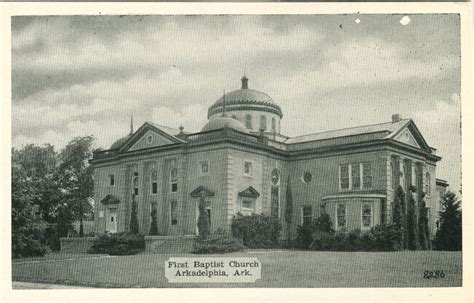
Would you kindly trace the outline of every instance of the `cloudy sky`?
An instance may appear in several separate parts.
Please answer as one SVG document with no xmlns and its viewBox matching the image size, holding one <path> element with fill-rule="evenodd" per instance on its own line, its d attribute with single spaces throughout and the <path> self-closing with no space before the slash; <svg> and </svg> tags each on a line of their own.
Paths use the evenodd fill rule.
<svg viewBox="0 0 474 303">
<path fill-rule="evenodd" d="M 245 70 L 249 79 L 249 87 L 268 93 L 283 109 L 282 133 L 291 136 L 388 121 L 393 113 L 412 118 L 430 145 L 436 148 L 443 159 L 439 166 L 438 177 L 446 178 L 455 190 L 459 189 L 461 168 L 460 117 L 460 40 L 458 15 L 327 15 L 283 16 L 137 16 L 13 17 L 12 22 L 12 140 L 14 148 L 29 143 L 52 143 L 59 149 L 76 136 L 93 134 L 97 139 L 97 147 L 108 148 L 116 139 L 127 134 L 132 113 L 137 129 L 145 120 L 176 128 L 182 124 L 188 132 L 199 131 L 207 119 L 207 108 L 226 91 L 240 88 L 240 79 Z"/>
</svg>

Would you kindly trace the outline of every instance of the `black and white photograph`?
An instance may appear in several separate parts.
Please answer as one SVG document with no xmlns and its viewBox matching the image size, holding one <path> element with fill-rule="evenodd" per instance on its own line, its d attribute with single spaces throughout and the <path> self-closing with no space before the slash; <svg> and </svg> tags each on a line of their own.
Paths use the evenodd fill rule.
<svg viewBox="0 0 474 303">
<path fill-rule="evenodd" d="M 463 199 L 462 144 L 463 66 L 461 13 L 366 13 L 355 10 L 351 13 L 249 14 L 123 14 L 11 15 L 11 136 L 10 141 L 11 193 L 8 214 L 12 292 L 28 289 L 193 288 L 459 288 L 465 286 L 463 263 Z"/>
</svg>

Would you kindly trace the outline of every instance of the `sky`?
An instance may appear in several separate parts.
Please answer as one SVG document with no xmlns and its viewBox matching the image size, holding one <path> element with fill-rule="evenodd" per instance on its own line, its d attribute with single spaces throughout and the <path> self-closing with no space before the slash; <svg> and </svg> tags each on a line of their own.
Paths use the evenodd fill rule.
<svg viewBox="0 0 474 303">
<path fill-rule="evenodd" d="M 459 190 L 461 166 L 460 101 L 461 76 L 459 16 L 452 14 L 376 15 L 351 14 L 340 15 L 114 16 L 21 16 L 12 18 L 12 145 L 17 148 L 30 143 L 38 144 L 51 143 L 59 150 L 75 136 L 94 135 L 97 147 L 107 149 L 116 140 L 129 132 L 131 114 L 136 129 L 146 121 L 176 128 L 182 125 L 187 132 L 198 132 L 207 121 L 207 109 L 226 91 L 240 89 L 240 79 L 245 71 L 250 88 L 268 93 L 283 109 L 282 134 L 293 136 L 390 121 L 392 114 L 399 113 L 405 118 L 412 118 L 430 146 L 437 148 L 437 154 L 444 158 L 438 165 L 437 177 L 448 180 L 452 190 Z"/>
</svg>

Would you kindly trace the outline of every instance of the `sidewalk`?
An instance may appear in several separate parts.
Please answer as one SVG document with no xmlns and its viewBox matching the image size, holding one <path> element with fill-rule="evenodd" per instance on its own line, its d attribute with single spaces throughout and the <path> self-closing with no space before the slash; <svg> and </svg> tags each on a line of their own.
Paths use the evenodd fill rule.
<svg viewBox="0 0 474 303">
<path fill-rule="evenodd" d="M 14 290 L 27 289 L 83 289 L 88 288 L 90 287 L 73 286 L 63 285 L 53 284 L 37 283 L 23 282 L 13 281 L 12 284 L 12 289 Z"/>
</svg>

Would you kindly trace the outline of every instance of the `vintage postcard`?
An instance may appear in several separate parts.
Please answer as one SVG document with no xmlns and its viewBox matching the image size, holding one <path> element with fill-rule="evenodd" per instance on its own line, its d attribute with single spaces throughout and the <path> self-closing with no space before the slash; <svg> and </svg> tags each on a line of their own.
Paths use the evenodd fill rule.
<svg viewBox="0 0 474 303">
<path fill-rule="evenodd" d="M 314 298 L 352 299 L 365 300 L 402 301 L 424 296 L 437 300 L 471 301 L 471 235 L 466 220 L 470 221 L 469 191 L 463 146 L 466 142 L 470 92 L 470 4 L 391 5 L 371 4 L 260 4 L 222 5 L 111 4 L 74 6 L 66 5 L 3 5 L 2 29 L 8 43 L 3 50 L 5 85 L 5 121 L 9 121 L 4 158 L 11 172 L 7 175 L 2 240 L 2 255 L 10 270 L 2 275 L 10 297 L 29 296 L 24 290 L 51 289 L 39 294 L 45 296 L 66 288 L 82 297 L 118 287 L 117 299 L 134 298 L 140 287 L 162 297 L 164 289 L 180 289 L 183 300 L 199 288 L 213 289 L 216 294 L 238 298 L 246 290 L 248 298 L 262 296 L 249 288 L 256 288 L 282 300 L 278 288 L 290 288 Z"/>
</svg>

